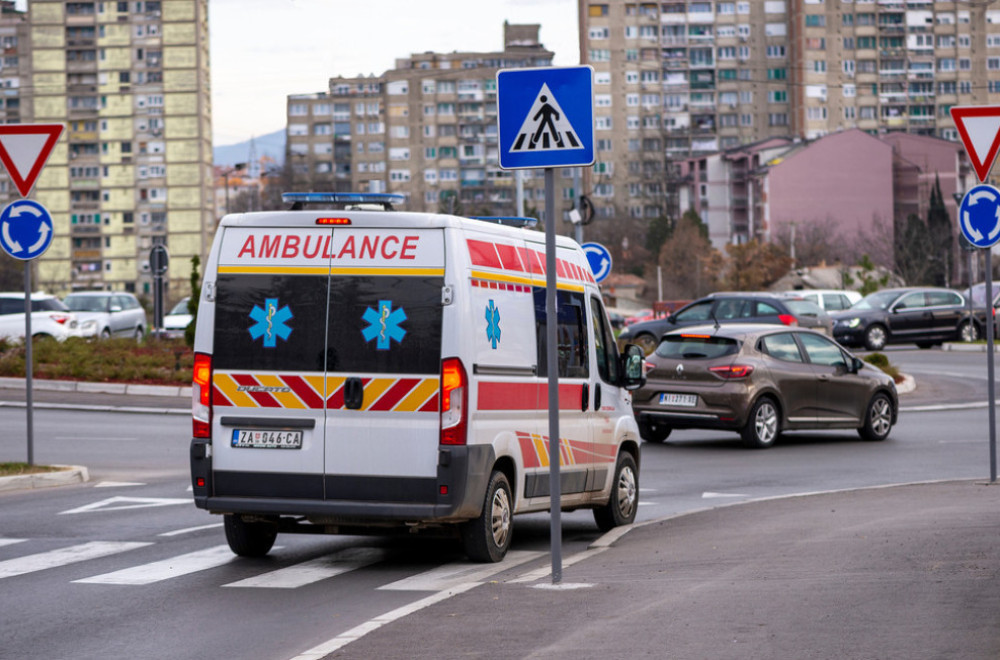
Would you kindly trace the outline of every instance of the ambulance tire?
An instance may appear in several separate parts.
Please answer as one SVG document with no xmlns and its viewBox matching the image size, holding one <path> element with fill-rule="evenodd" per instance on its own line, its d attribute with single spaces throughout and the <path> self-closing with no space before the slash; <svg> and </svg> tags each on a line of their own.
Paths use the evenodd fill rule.
<svg viewBox="0 0 1000 660">
<path fill-rule="evenodd" d="M 491 476 L 482 511 L 479 517 L 463 524 L 462 535 L 465 552 L 472 561 L 487 563 L 501 562 L 511 545 L 513 500 L 508 479 L 503 472 L 494 471 Z"/>
<path fill-rule="evenodd" d="M 233 553 L 242 557 L 261 557 L 267 554 L 274 544 L 277 534 L 277 525 L 264 522 L 245 522 L 240 515 L 232 514 L 225 514 L 224 519 L 224 527 L 227 541 Z"/>
<path fill-rule="evenodd" d="M 598 527 L 603 533 L 617 527 L 634 523 L 638 504 L 638 471 L 633 457 L 628 452 L 622 452 L 619 456 L 616 467 L 610 496 L 606 505 L 594 509 L 594 518 Z"/>
</svg>

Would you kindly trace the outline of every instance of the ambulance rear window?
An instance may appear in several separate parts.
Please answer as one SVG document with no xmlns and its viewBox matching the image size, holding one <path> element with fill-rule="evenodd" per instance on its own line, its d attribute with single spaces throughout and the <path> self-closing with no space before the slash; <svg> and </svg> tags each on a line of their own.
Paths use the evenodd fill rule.
<svg viewBox="0 0 1000 660">
<path fill-rule="evenodd" d="M 440 369 L 442 312 L 441 299 L 442 277 L 221 274 L 217 280 L 214 364 L 215 369 L 292 372 L 437 374 Z"/>
</svg>

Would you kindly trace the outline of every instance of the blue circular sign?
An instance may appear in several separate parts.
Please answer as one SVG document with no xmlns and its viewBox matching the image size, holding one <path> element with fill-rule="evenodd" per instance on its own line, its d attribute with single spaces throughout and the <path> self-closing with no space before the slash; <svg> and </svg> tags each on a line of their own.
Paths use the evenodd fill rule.
<svg viewBox="0 0 1000 660">
<path fill-rule="evenodd" d="M 602 245 L 598 243 L 584 243 L 582 246 L 595 279 L 599 283 L 602 281 L 611 273 L 612 259 L 610 252 Z"/>
<path fill-rule="evenodd" d="M 988 248 L 1000 241 L 1000 190 L 990 185 L 981 184 L 973 187 L 965 194 L 959 209 L 959 225 L 964 236 L 972 245 L 982 248 Z"/>
<path fill-rule="evenodd" d="M 12 257 L 26 261 L 42 255 L 51 245 L 54 230 L 52 218 L 47 210 L 40 204 L 32 200 L 22 199 L 7 205 L 0 214 L 0 245 Z"/>
</svg>

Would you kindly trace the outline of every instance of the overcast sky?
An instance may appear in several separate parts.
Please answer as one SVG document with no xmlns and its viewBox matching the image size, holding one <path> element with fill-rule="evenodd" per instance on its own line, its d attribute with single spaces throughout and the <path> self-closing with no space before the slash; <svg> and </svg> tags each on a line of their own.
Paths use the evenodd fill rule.
<svg viewBox="0 0 1000 660">
<path fill-rule="evenodd" d="M 286 97 L 290 94 L 328 92 L 328 80 L 336 76 L 379 75 L 394 67 L 395 60 L 413 53 L 464 51 L 492 52 L 502 50 L 503 22 L 540 24 L 540 42 L 555 54 L 554 65 L 565 66 L 578 65 L 577 0 L 292 0 L 209 0 L 211 62 L 213 145 L 235 144 L 285 127 Z"/>
</svg>

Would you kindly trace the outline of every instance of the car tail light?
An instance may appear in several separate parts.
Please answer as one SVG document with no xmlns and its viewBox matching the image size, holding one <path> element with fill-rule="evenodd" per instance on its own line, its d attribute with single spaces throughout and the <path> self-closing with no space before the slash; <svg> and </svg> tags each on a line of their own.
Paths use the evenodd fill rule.
<svg viewBox="0 0 1000 660">
<path fill-rule="evenodd" d="M 192 404 L 193 438 L 211 438 L 212 405 L 211 400 L 212 372 L 211 355 L 197 352 L 194 357 L 192 392 Z"/>
<path fill-rule="evenodd" d="M 440 445 L 465 445 L 467 430 L 467 412 L 468 382 L 465 370 L 460 359 L 456 358 L 448 358 L 442 361 L 440 395 L 441 399 L 440 434 Z"/>
<path fill-rule="evenodd" d="M 733 364 L 731 365 L 710 367 L 709 371 L 721 378 L 726 379 L 741 379 L 749 376 L 754 372 L 754 367 L 750 365 Z"/>
<path fill-rule="evenodd" d="M 65 323 L 71 319 L 70 315 L 66 314 L 61 314 L 55 313 L 49 315 L 52 320 L 61 325 Z"/>
<path fill-rule="evenodd" d="M 798 322 L 795 316 L 786 314 L 780 314 L 779 319 L 782 324 L 789 326 L 799 326 Z"/>
<path fill-rule="evenodd" d="M 321 217 L 316 219 L 315 224 L 320 225 L 352 225 L 350 218 L 340 217 Z"/>
</svg>

